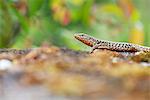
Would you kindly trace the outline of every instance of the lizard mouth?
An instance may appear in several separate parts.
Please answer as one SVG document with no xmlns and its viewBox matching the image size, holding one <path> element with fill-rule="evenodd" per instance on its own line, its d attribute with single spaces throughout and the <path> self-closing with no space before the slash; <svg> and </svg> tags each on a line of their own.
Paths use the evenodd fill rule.
<svg viewBox="0 0 150 100">
<path fill-rule="evenodd" d="M 78 40 L 87 45 L 93 47 L 93 43 L 88 39 L 81 35 L 77 34 L 75 34 L 74 37 Z"/>
</svg>

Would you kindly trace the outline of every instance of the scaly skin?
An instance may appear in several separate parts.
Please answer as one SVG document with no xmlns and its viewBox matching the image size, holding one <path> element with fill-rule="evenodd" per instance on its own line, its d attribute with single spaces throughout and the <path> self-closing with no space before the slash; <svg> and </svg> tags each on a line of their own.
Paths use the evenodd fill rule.
<svg viewBox="0 0 150 100">
<path fill-rule="evenodd" d="M 115 42 L 103 40 L 99 40 L 93 37 L 83 33 L 78 33 L 80 34 L 75 34 L 74 37 L 85 44 L 91 47 L 92 47 L 92 49 L 91 53 L 96 49 L 105 49 L 114 51 L 125 52 L 150 52 L 150 47 L 141 46 L 136 44 L 129 43 L 119 42 Z"/>
</svg>

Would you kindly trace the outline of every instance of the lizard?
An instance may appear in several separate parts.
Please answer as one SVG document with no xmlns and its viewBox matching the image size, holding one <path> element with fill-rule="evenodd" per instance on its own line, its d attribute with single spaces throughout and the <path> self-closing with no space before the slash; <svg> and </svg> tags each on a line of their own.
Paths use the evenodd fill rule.
<svg viewBox="0 0 150 100">
<path fill-rule="evenodd" d="M 78 33 L 73 36 L 78 40 L 91 47 L 92 47 L 92 49 L 90 53 L 92 53 L 95 51 L 93 50 L 100 49 L 105 49 L 113 51 L 122 52 L 143 52 L 148 53 L 146 52 L 150 53 L 150 47 L 143 46 L 131 43 L 121 42 L 115 42 L 104 40 L 100 40 L 86 34 L 82 33 Z"/>
</svg>

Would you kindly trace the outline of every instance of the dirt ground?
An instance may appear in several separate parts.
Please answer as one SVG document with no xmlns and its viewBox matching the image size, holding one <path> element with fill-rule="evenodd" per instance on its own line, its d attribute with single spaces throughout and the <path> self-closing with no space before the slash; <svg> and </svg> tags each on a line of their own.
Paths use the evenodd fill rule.
<svg viewBox="0 0 150 100">
<path fill-rule="evenodd" d="M 81 51 L 76 51 L 64 48 L 52 47 L 41 47 L 23 55 L 22 54 L 0 53 L 0 96 L 2 100 L 19 100 L 57 100 L 103 100 L 150 100 L 150 54 L 146 53 L 132 53 L 118 52 L 106 50 L 97 50 L 91 54 L 87 52 Z"/>
</svg>

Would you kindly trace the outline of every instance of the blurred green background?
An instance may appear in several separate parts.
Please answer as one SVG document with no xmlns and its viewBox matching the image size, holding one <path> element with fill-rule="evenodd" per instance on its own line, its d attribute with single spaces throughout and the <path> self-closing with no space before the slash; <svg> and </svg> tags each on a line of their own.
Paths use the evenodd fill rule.
<svg viewBox="0 0 150 100">
<path fill-rule="evenodd" d="M 78 41 L 74 39 L 73 34 L 80 32 L 86 33 L 100 39 L 104 39 L 114 41 L 119 41 L 130 42 L 143 45 L 150 46 L 150 19 L 149 21 L 150 15 L 150 0 L 0 0 L 0 48 L 9 48 L 7 47 L 16 48 L 23 48 L 43 46 L 54 45 L 62 47 L 66 47 L 78 50 L 79 49 L 85 50 L 87 47 Z"/>
</svg>

